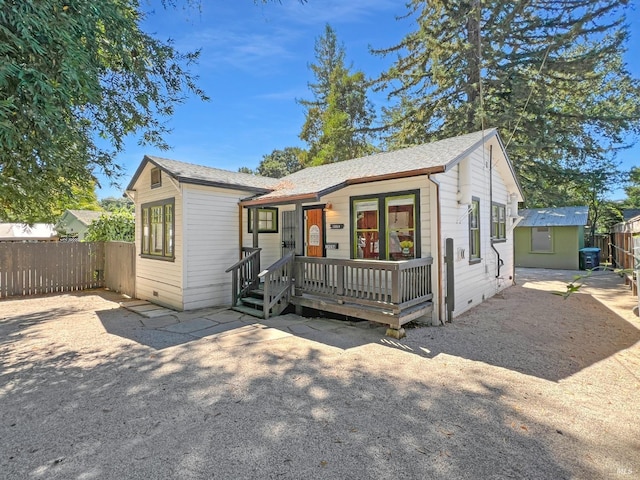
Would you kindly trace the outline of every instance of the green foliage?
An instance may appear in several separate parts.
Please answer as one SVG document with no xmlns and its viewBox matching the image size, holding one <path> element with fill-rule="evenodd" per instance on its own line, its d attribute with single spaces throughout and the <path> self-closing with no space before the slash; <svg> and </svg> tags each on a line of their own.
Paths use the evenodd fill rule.
<svg viewBox="0 0 640 480">
<path fill-rule="evenodd" d="M 337 35 L 331 26 L 327 24 L 324 35 L 318 38 L 315 45 L 316 63 L 309 66 L 317 82 L 308 84 L 314 98 L 310 100 L 298 100 L 306 108 L 306 118 L 299 137 L 310 145 L 306 165 L 317 165 L 355 158 L 372 153 L 375 149 L 371 143 L 369 128 L 374 118 L 373 107 L 367 97 L 368 82 L 362 71 L 350 72 L 351 68 L 345 65 L 345 51 L 343 46 L 338 43 Z"/>
<path fill-rule="evenodd" d="M 99 219 L 94 221 L 90 224 L 84 241 L 120 241 L 133 242 L 135 238 L 135 221 L 133 212 L 126 208 L 123 208 L 102 214 Z"/>
<path fill-rule="evenodd" d="M 135 207 L 133 202 L 127 197 L 106 197 L 98 202 L 102 209 L 108 212 L 114 212 L 120 210 L 125 210 L 129 211 L 133 213 Z"/>
<path fill-rule="evenodd" d="M 376 52 L 381 55 L 397 57 L 393 64 L 376 82 L 377 89 L 386 91 L 395 104 L 384 111 L 385 141 L 388 148 L 396 148 L 453 136 L 490 127 L 498 128 L 517 171 L 528 202 L 561 205 L 567 204 L 567 182 L 575 181 L 574 168 L 577 162 L 609 162 L 617 148 L 625 148 L 624 137 L 640 132 L 640 82 L 630 74 L 622 59 L 629 33 L 625 18 L 626 0 L 589 0 L 537 2 L 533 0 L 513 2 L 472 0 L 432 1 L 410 0 L 409 16 L 416 20 L 418 28 L 396 45 Z"/>
<path fill-rule="evenodd" d="M 257 168 L 256 172 L 260 175 L 275 178 L 281 178 L 302 169 L 306 153 L 303 149 L 296 147 L 287 147 L 283 150 L 275 149 L 269 154 L 264 156 Z"/>
<path fill-rule="evenodd" d="M 140 27 L 145 15 L 138 0 L 70 0 L 66 2 L 47 0 L 17 2 L 0 0 L 0 147 L 0 216 L 28 222 L 55 219 L 55 206 L 72 199 L 74 189 L 86 189 L 95 182 L 94 173 L 100 171 L 113 179 L 118 177 L 121 168 L 115 163 L 115 156 L 122 151 L 126 137 L 135 133 L 142 143 L 167 148 L 163 138 L 168 129 L 162 121 L 173 114 L 174 106 L 184 100 L 188 91 L 206 100 L 187 68 L 198 58 L 198 52 L 182 53 L 176 50 L 170 41 L 162 41 L 142 31 Z"/>
<path fill-rule="evenodd" d="M 640 208 L 640 167 L 634 167 L 630 170 L 628 179 L 627 184 L 624 189 L 626 194 L 625 207 L 628 208 Z"/>
</svg>

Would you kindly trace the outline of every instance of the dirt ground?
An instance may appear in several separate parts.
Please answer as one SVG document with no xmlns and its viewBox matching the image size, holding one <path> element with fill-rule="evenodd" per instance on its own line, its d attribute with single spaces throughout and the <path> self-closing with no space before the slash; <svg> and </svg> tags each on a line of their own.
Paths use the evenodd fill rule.
<svg viewBox="0 0 640 480">
<path fill-rule="evenodd" d="M 617 275 L 605 272 L 588 279 L 586 287 L 566 300 L 548 292 L 564 289 L 574 272 L 519 269 L 515 285 L 444 326 L 412 328 L 402 341 L 384 337 L 384 329 L 358 323 L 285 316 L 260 323 L 217 309 L 146 319 L 119 306 L 120 296 L 103 290 L 0 301 L 0 477 L 8 479 L 250 478 L 261 479 L 515 478 L 548 479 L 628 479 L 640 477 L 640 320 L 631 310 L 637 303 Z"/>
</svg>

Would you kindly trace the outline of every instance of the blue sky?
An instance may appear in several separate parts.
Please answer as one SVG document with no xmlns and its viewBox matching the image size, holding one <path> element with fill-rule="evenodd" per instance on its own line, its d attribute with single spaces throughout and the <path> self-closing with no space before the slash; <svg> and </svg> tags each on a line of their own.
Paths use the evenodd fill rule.
<svg viewBox="0 0 640 480">
<path fill-rule="evenodd" d="M 370 48 L 385 48 L 395 44 L 407 33 L 416 29 L 412 19 L 396 19 L 406 14 L 405 2 L 400 0 L 310 0 L 302 6 L 297 0 L 284 0 L 280 3 L 256 4 L 251 0 L 202 1 L 202 12 L 180 9 L 164 11 L 159 6 L 142 27 L 163 39 L 172 38 L 180 51 L 202 49 L 200 63 L 192 70 L 200 77 L 199 84 L 212 99 L 207 103 L 193 98 L 176 108 L 175 115 L 166 123 L 173 132 L 165 138 L 172 147 L 170 151 L 161 151 L 152 147 L 140 147 L 134 137 L 127 142 L 127 150 L 116 159 L 125 171 L 119 187 L 100 177 L 99 198 L 120 195 L 145 154 L 162 156 L 178 160 L 231 170 L 244 166 L 255 168 L 265 154 L 290 146 L 304 146 L 298 137 L 304 118 L 304 109 L 294 100 L 311 98 L 307 84 L 313 80 L 308 64 L 314 62 L 314 41 L 323 33 L 326 23 L 330 23 L 345 47 L 347 59 L 354 67 L 373 77 L 385 69 L 392 60 L 370 55 Z M 629 53 L 640 51 L 640 19 L 633 13 Z M 640 164 L 640 145 L 617 156 L 625 168 Z M 640 59 L 627 54 L 629 67 L 636 77 L 640 77 Z M 372 94 L 370 98 L 378 108 L 385 102 L 385 96 Z M 618 190 L 613 197 L 621 198 L 624 194 Z"/>
</svg>

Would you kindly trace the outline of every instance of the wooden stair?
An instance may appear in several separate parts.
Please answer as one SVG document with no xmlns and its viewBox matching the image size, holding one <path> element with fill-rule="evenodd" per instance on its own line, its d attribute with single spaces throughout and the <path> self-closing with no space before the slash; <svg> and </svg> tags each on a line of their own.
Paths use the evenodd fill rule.
<svg viewBox="0 0 640 480">
<path fill-rule="evenodd" d="M 248 291 L 246 296 L 240 297 L 238 304 L 232 307 L 233 310 L 259 318 L 264 318 L 264 291 L 261 285 L 259 288 Z"/>
</svg>

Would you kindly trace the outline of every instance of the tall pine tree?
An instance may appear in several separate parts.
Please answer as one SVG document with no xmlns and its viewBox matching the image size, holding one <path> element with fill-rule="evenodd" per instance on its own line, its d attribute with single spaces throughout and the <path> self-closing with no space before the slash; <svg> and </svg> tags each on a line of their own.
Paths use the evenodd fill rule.
<svg viewBox="0 0 640 480">
<path fill-rule="evenodd" d="M 309 145 L 307 166 L 336 162 L 365 155 L 374 151 L 370 138 L 369 128 L 374 118 L 373 108 L 367 97 L 367 79 L 361 71 L 351 72 L 351 68 L 345 65 L 345 51 L 343 45 L 339 44 L 336 33 L 331 26 L 326 24 L 324 35 L 317 39 L 315 45 L 316 63 L 309 66 L 315 78 L 315 83 L 310 83 L 309 87 L 313 95 L 313 100 L 297 100 L 306 110 L 306 119 L 299 137 Z"/>
<path fill-rule="evenodd" d="M 562 192 L 556 188 L 559 179 L 584 159 L 610 161 L 616 150 L 625 147 L 624 138 L 640 131 L 640 83 L 630 75 L 622 59 L 629 31 L 625 23 L 626 0 L 579 0 L 559 1 L 441 0 L 425 1 L 411 0 L 409 15 L 417 20 L 418 29 L 410 33 L 397 45 L 376 52 L 381 55 L 397 55 L 395 62 L 377 81 L 376 88 L 386 91 L 395 104 L 384 111 L 387 148 L 395 148 L 461 134 L 487 127 L 498 127 L 518 172 L 530 205 L 545 203 L 554 195 L 561 204 Z"/>
</svg>

